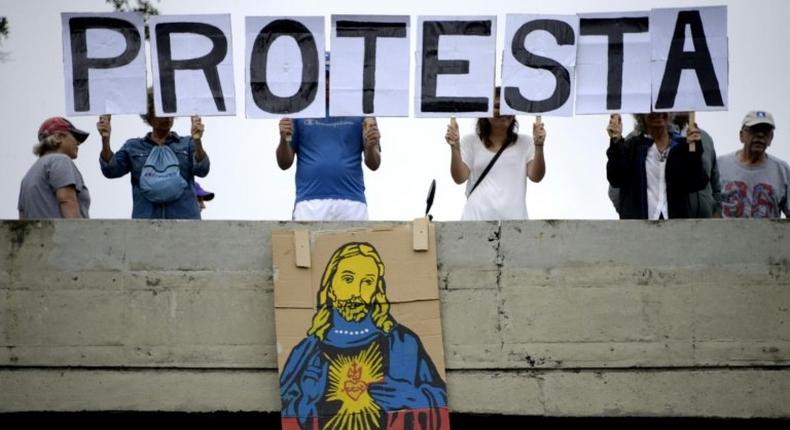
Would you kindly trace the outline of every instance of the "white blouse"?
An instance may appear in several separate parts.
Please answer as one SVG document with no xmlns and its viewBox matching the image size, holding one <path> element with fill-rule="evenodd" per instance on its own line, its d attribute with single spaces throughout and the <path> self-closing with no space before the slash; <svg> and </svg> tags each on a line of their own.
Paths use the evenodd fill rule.
<svg viewBox="0 0 790 430">
<path fill-rule="evenodd" d="M 658 220 L 663 214 L 663 219 L 669 219 L 668 210 L 666 186 L 666 160 L 670 146 L 667 147 L 666 152 L 663 157 L 654 143 L 648 150 L 645 163 L 647 182 L 647 193 L 648 215 L 648 220 Z"/>
<path fill-rule="evenodd" d="M 467 199 L 461 219 L 466 220 L 496 220 L 527 219 L 528 215 L 526 206 L 527 164 L 534 156 L 534 147 L 532 137 L 525 135 L 519 134 L 516 142 L 504 150 L 500 157 L 483 180 L 470 196 L 470 192 L 477 180 L 496 153 L 487 149 L 477 135 L 466 135 L 460 142 L 461 158 L 470 171 L 466 189 Z"/>
</svg>

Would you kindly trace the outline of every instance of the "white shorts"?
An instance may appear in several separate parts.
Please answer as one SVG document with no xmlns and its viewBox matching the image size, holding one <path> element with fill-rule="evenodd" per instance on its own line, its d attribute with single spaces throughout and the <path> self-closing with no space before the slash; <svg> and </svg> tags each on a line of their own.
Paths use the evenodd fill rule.
<svg viewBox="0 0 790 430">
<path fill-rule="evenodd" d="M 368 220 L 368 213 L 366 204 L 361 202 L 342 199 L 313 199 L 297 202 L 294 208 L 293 215 L 293 220 L 298 221 L 364 221 Z"/>
</svg>

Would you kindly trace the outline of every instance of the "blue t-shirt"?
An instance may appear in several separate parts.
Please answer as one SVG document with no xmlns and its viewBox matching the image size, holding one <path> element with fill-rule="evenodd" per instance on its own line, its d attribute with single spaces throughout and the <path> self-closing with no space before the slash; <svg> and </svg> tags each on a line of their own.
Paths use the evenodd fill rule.
<svg viewBox="0 0 790 430">
<path fill-rule="evenodd" d="M 320 119 L 298 119 L 294 121 L 294 130 L 291 143 L 293 149 L 297 155 L 297 168 L 295 177 L 296 191 L 296 202 L 314 199 L 343 199 L 366 203 L 364 192 L 365 188 L 361 163 L 363 147 L 362 130 L 363 117 L 329 117 Z"/>
</svg>

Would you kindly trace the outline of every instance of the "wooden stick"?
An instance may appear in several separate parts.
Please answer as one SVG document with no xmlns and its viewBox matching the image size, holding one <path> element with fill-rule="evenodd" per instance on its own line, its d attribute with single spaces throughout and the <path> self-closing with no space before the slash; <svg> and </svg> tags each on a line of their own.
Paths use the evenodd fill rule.
<svg viewBox="0 0 790 430">
<path fill-rule="evenodd" d="M 696 130 L 696 127 L 695 112 L 691 111 L 693 112 L 689 112 L 688 124 L 687 129 L 687 137 L 692 131 Z M 689 152 L 693 152 L 692 153 L 696 151 L 696 146 L 695 142 L 689 142 Z"/>
</svg>

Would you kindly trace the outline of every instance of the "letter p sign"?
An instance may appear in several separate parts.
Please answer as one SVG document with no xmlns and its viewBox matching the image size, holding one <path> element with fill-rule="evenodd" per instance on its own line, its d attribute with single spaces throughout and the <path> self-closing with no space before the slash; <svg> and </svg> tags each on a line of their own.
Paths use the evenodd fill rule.
<svg viewBox="0 0 790 430">
<path fill-rule="evenodd" d="M 88 115 L 134 113 L 146 112 L 145 93 L 146 81 L 145 58 L 142 48 L 143 34 L 143 19 L 138 13 L 88 14 L 62 13 L 64 65 L 67 102 L 66 110 L 68 115 Z"/>
</svg>

